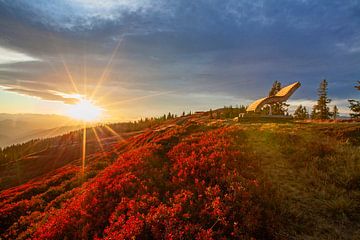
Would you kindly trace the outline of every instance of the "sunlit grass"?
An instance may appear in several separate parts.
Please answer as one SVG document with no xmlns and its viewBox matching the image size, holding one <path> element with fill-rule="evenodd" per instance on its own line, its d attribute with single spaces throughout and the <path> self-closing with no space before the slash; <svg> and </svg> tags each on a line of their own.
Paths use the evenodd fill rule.
<svg viewBox="0 0 360 240">
<path fill-rule="evenodd" d="M 274 193 L 271 199 L 267 199 L 266 205 L 272 206 L 271 211 L 278 216 L 279 226 L 277 233 L 279 238 L 306 239 L 347 239 L 358 234 L 359 225 L 360 217 L 359 211 L 360 207 L 359 203 L 360 191 L 359 185 L 360 173 L 360 151 L 358 146 L 349 143 L 352 139 L 348 140 L 334 136 L 344 134 L 347 129 L 336 129 L 335 125 L 325 127 L 310 124 L 305 126 L 294 124 L 281 126 L 269 125 L 264 126 L 261 131 L 254 128 L 248 130 L 248 148 L 255 153 L 255 157 L 262 168 L 264 178 L 271 182 Z M 335 132 L 333 137 L 322 131 L 327 129 Z"/>
</svg>

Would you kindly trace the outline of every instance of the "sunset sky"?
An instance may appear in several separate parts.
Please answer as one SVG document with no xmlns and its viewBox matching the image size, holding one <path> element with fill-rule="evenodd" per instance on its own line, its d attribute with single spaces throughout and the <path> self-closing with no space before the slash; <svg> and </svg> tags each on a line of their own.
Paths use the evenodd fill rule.
<svg viewBox="0 0 360 240">
<path fill-rule="evenodd" d="M 348 112 L 347 99 L 359 98 L 358 93 L 353 87 L 360 78 L 360 1 L 259 0 L 101 0 L 60 0 L 56 1 L 40 0 L 0 0 L 0 112 L 13 113 L 45 113 L 66 114 L 70 106 L 77 102 L 81 97 L 92 99 L 94 103 L 105 110 L 106 119 L 117 120 L 130 120 L 146 116 L 156 116 L 170 111 L 176 113 L 192 110 L 206 110 L 227 105 L 246 104 L 267 94 L 274 80 L 278 80 L 286 85 L 298 80 L 303 84 L 289 102 L 294 107 L 299 104 L 313 106 L 319 82 L 325 77 L 329 83 L 329 96 L 344 115 Z"/>
</svg>

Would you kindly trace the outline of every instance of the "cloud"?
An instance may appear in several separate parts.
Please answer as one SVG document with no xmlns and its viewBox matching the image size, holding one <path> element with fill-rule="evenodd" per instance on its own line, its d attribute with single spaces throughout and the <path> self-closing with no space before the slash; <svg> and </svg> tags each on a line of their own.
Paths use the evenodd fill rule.
<svg viewBox="0 0 360 240">
<path fill-rule="evenodd" d="M 360 56 L 358 51 L 360 22 L 360 2 L 352 1 L 248 0 L 214 0 L 210 1 L 144 0 L 103 1 L 85 0 L 33 1 L 29 0 L 9 1 L 0 0 L 0 46 L 6 49 L 16 49 L 16 52 L 40 61 L 31 61 L 1 64 L 0 69 L 0 85 L 12 84 L 19 92 L 23 90 L 46 92 L 53 99 L 54 91 L 67 93 L 73 90 L 65 65 L 80 89 L 86 75 L 89 92 L 94 88 L 101 77 L 118 42 L 122 40 L 98 92 L 99 97 L 107 95 L 110 89 L 113 93 L 108 101 L 123 101 L 124 91 L 129 92 L 128 99 L 137 98 L 137 95 L 131 96 L 136 89 L 149 96 L 153 92 L 164 92 L 175 91 L 180 94 L 189 94 L 189 101 L 194 103 L 203 95 L 210 95 L 209 104 L 217 104 L 217 96 L 223 100 L 220 96 L 227 96 L 233 99 L 255 99 L 267 93 L 273 81 L 278 80 L 285 84 L 300 80 L 302 86 L 294 95 L 292 99 L 317 99 L 316 90 L 321 79 L 327 78 L 329 82 L 329 96 L 338 99 L 356 98 L 357 93 L 352 87 L 360 74 Z M 169 97 L 164 103 L 156 102 L 163 105 L 173 102 L 170 96 L 158 96 L 162 99 Z M 28 94 L 41 95 L 40 93 L 28 92 Z M 36 86 L 28 82 L 41 84 Z M 21 86 L 19 91 L 16 83 Z"/>
<path fill-rule="evenodd" d="M 45 90 L 28 89 L 16 86 L 11 86 L 7 85 L 9 86 L 0 86 L 0 88 L 6 91 L 13 92 L 20 94 L 26 95 L 43 99 L 43 100 L 56 101 L 62 102 L 66 104 L 75 104 L 79 102 L 79 98 L 65 97 L 63 96 L 67 96 L 69 95 L 57 93 L 51 90 Z"/>
<path fill-rule="evenodd" d="M 164 14 L 165 4 L 164 6 L 165 1 L 154 0 L 104 0 L 100 1 L 88 0 L 62 0 L 56 1 L 38 0 L 36 1 L 21 0 L 7 4 L 7 8 L 20 10 L 29 15 L 37 15 L 42 17 L 38 18 L 33 18 L 29 19 L 31 22 L 43 24 L 45 26 L 50 27 L 59 31 L 64 30 L 75 30 L 83 29 L 83 30 L 96 28 L 102 26 L 105 22 L 115 21 L 121 23 L 123 18 L 129 15 L 154 13 L 154 12 Z"/>
<path fill-rule="evenodd" d="M 36 61 L 40 61 L 39 59 L 32 57 L 26 54 L 22 53 L 9 49 L 0 46 L 0 65 L 3 64 L 15 63 L 22 62 Z"/>
<path fill-rule="evenodd" d="M 359 35 L 357 35 L 353 37 L 346 39 L 342 42 L 337 43 L 334 45 L 343 51 L 347 52 L 351 54 L 358 54 L 360 51 L 360 32 Z"/>
</svg>

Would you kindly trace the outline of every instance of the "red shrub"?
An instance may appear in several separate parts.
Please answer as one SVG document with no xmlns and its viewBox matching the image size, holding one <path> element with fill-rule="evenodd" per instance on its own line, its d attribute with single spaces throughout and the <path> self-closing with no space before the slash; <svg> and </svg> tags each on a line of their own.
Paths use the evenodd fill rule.
<svg viewBox="0 0 360 240">
<path fill-rule="evenodd" d="M 125 151 L 113 164 L 109 166 L 92 179 L 75 189 L 67 188 L 69 182 L 73 183 L 74 179 L 64 181 L 60 184 L 49 184 L 33 198 L 2 206 L 0 210 L 1 221 L 5 223 L 4 227 L 16 233 L 23 231 L 22 235 L 36 239 L 88 239 L 93 238 L 120 239 L 235 239 L 262 236 L 262 207 L 257 200 L 257 194 L 263 190 L 255 177 L 256 168 L 241 150 L 239 132 L 237 128 L 223 128 L 200 134 L 196 132 L 197 126 L 193 124 L 187 128 L 175 127 L 159 131 L 150 131 L 140 136 L 131 138 L 127 144 L 120 147 Z M 18 220 L 18 227 L 8 228 Z M 32 216 L 32 211 L 41 211 Z M 188 131 L 193 133 L 187 137 Z"/>
</svg>

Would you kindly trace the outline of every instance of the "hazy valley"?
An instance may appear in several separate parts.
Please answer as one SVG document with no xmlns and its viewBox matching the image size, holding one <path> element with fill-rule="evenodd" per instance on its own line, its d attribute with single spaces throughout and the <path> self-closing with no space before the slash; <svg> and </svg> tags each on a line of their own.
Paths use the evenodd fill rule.
<svg viewBox="0 0 360 240">
<path fill-rule="evenodd" d="M 33 139 L 50 137 L 63 134 L 64 133 L 81 128 L 81 122 L 62 116 L 58 115 L 36 114 L 8 114 L 0 113 L 0 147 L 2 147 L 27 141 Z"/>
</svg>

